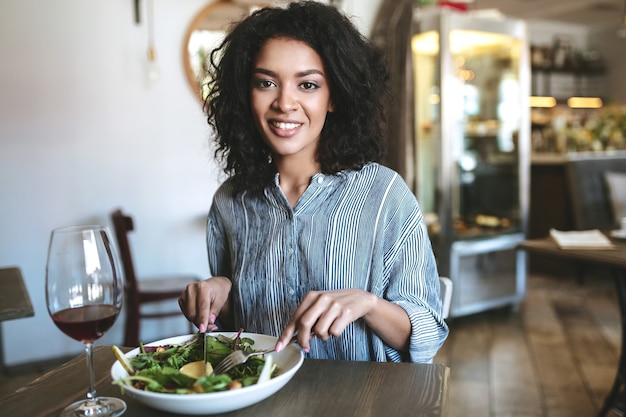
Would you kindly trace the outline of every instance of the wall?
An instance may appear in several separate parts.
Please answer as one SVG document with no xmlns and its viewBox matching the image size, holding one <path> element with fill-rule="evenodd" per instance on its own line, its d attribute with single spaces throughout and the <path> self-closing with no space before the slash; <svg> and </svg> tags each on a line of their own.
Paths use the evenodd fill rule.
<svg viewBox="0 0 626 417">
<path fill-rule="evenodd" d="M 626 84 L 624 81 L 624 70 L 626 67 L 626 38 L 618 36 L 614 29 L 590 33 L 589 44 L 601 52 L 606 62 L 607 71 L 606 78 L 607 85 L 610 86 L 609 92 L 610 92 L 609 102 L 615 102 L 626 106 Z"/>
<path fill-rule="evenodd" d="M 145 275 L 176 271 L 187 271 L 204 276 L 208 274 L 204 243 L 204 219 L 218 181 L 218 172 L 208 149 L 208 131 L 199 103 L 186 83 L 181 60 L 181 49 L 186 25 L 204 2 L 199 0 L 155 0 L 156 38 L 161 80 L 149 86 L 145 74 L 147 34 L 145 21 L 135 25 L 132 0 L 85 1 L 81 0 L 3 0 L 0 4 L 0 92 L 0 266 L 20 266 L 35 309 L 35 317 L 2 323 L 5 359 L 7 365 L 64 355 L 82 351 L 80 344 L 62 334 L 53 324 L 47 313 L 44 289 L 45 260 L 50 230 L 58 226 L 89 223 L 109 223 L 109 213 L 119 205 L 135 217 L 136 231 L 133 237 L 137 271 Z M 179 334 L 187 329 L 184 319 L 150 324 L 143 333 L 147 341 L 162 333 Z M 121 343 L 123 316 L 99 343 Z"/>
<path fill-rule="evenodd" d="M 351 18 L 353 22 L 364 35 L 369 35 L 370 33 L 378 11 L 383 0 L 344 0 L 339 3 L 341 3 L 341 7 L 345 14 Z"/>
<path fill-rule="evenodd" d="M 161 77 L 157 83 L 148 84 L 146 74 L 147 31 L 144 0 L 143 21 L 139 25 L 134 22 L 133 0 L 1 0 L 0 8 L 0 142 L 0 266 L 20 266 L 35 309 L 36 316 L 2 323 L 5 364 L 12 365 L 82 352 L 81 345 L 63 334 L 55 327 L 47 313 L 44 289 L 46 250 L 51 229 L 64 225 L 94 223 L 110 224 L 109 215 L 114 208 L 122 207 L 135 217 L 136 232 L 132 236 L 136 267 L 141 276 L 181 270 L 207 276 L 204 236 L 204 223 L 213 193 L 221 179 L 208 145 L 209 132 L 200 105 L 186 82 L 181 57 L 186 26 L 207 0 L 154 0 L 155 36 Z M 147 324 L 140 338 L 147 341 L 188 331 L 185 319 L 169 319 Z M 365 31 L 370 26 L 371 10 L 378 0 L 359 2 L 345 1 L 345 8 Z M 122 343 L 123 314 L 112 329 L 97 344 Z"/>
<path fill-rule="evenodd" d="M 575 47 L 579 49 L 585 49 L 588 44 L 587 39 L 589 31 L 585 26 L 581 25 L 560 22 L 541 20 L 528 20 L 527 25 L 529 43 L 535 45 L 552 45 L 554 41 L 555 36 L 565 36 L 570 39 Z"/>
</svg>

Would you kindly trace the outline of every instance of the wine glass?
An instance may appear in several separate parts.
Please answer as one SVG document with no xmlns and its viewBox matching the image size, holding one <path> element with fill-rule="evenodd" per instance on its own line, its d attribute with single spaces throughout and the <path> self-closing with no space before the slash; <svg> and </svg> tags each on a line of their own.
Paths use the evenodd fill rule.
<svg viewBox="0 0 626 417">
<path fill-rule="evenodd" d="M 112 243 L 108 229 L 103 226 L 73 226 L 54 229 L 51 233 L 46 268 L 46 299 L 48 311 L 53 321 L 60 330 L 72 338 L 82 342 L 85 346 L 89 384 L 89 389 L 85 399 L 71 404 L 62 411 L 60 417 L 83 416 L 115 417 L 123 414 L 127 408 L 125 402 L 117 398 L 96 396 L 92 350 L 93 342 L 111 328 L 118 316 L 122 306 L 124 288 L 116 249 Z"/>
</svg>

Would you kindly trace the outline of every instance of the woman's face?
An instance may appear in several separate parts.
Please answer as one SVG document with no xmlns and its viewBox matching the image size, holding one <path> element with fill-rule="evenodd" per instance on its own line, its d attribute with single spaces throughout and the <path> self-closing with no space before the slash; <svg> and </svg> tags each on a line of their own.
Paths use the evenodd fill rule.
<svg viewBox="0 0 626 417">
<path fill-rule="evenodd" d="M 329 87 L 322 60 L 315 50 L 302 41 L 285 38 L 267 40 L 258 53 L 254 64 L 251 85 L 251 100 L 253 116 L 258 129 L 268 145 L 278 158 L 294 156 L 311 158 L 314 162 L 316 151 L 327 113 L 333 111 Z"/>
</svg>

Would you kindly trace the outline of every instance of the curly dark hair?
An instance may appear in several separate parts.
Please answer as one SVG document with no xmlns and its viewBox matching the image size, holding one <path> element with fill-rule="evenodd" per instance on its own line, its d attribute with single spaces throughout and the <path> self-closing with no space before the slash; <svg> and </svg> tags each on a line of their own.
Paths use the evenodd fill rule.
<svg viewBox="0 0 626 417">
<path fill-rule="evenodd" d="M 359 170 L 368 162 L 381 162 L 385 152 L 383 129 L 385 120 L 384 110 L 389 94 L 389 76 L 382 52 L 365 38 L 348 19 L 334 7 L 311 1 L 290 3 L 286 8 L 277 7 L 260 9 L 234 26 L 219 47 L 211 53 L 211 79 L 205 107 L 208 123 L 214 128 L 216 136 L 215 158 L 224 165 L 224 172 L 232 178 L 238 190 L 263 188 L 275 174 L 275 167 L 268 161 L 271 153 L 253 121 L 250 87 L 254 61 L 259 50 L 268 39 L 287 38 L 304 42 L 316 51 L 321 58 L 327 75 L 334 112 L 328 113 L 317 151 L 317 159 L 324 174 L 334 174 L 344 170 Z"/>
</svg>

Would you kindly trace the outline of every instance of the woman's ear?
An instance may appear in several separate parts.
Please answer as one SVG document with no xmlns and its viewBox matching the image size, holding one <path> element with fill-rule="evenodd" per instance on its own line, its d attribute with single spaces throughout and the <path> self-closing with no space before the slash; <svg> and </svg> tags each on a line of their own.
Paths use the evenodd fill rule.
<svg viewBox="0 0 626 417">
<path fill-rule="evenodd" d="M 328 106 L 328 110 L 326 110 L 330 113 L 333 113 L 334 111 L 334 105 L 332 101 L 330 101 Z"/>
</svg>

